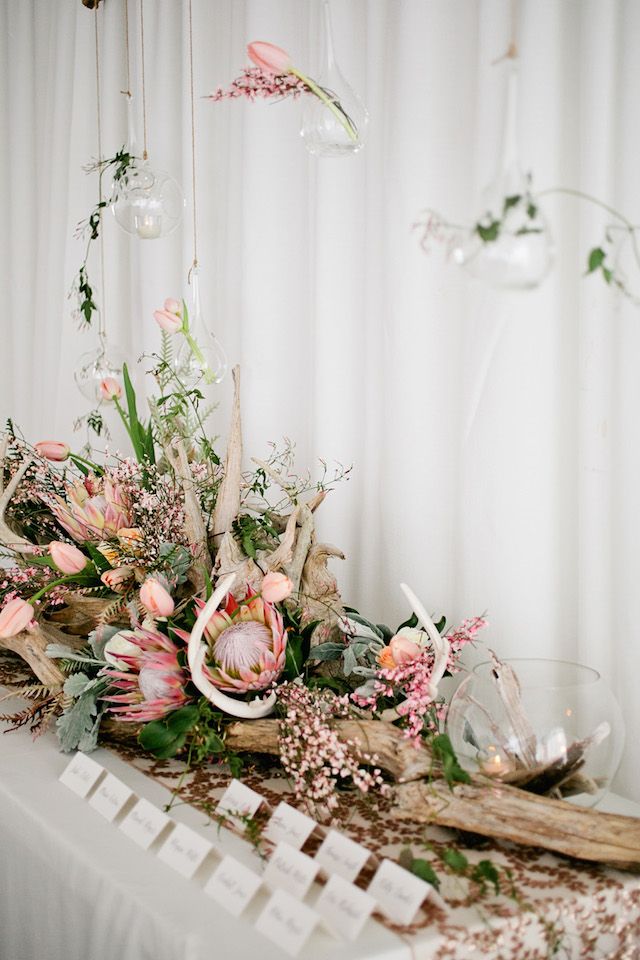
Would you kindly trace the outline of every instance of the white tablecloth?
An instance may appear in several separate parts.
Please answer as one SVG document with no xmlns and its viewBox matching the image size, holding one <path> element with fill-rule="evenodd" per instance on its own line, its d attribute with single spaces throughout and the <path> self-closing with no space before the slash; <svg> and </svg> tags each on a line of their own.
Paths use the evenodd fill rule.
<svg viewBox="0 0 640 960">
<path fill-rule="evenodd" d="M 253 929 L 253 922 L 267 899 L 262 891 L 240 920 L 235 920 L 202 892 L 206 875 L 186 881 L 151 853 L 142 850 L 57 780 L 70 757 L 60 754 L 52 732 L 34 742 L 25 730 L 0 735 L 0 960 L 245 960 L 259 956 L 261 960 L 282 960 L 283 953 Z M 410 937 L 398 935 L 371 919 L 354 944 L 341 943 L 319 929 L 300 953 L 305 960 L 420 960 L 443 956 L 467 959 L 483 955 L 477 948 L 447 947 L 437 929 L 430 928 Z M 139 795 L 161 807 L 170 798 L 167 789 L 111 752 L 102 748 L 93 755 L 102 765 L 126 782 Z M 170 815 L 217 841 L 240 860 L 255 857 L 247 843 L 223 830 L 221 839 L 203 814 L 186 805 L 174 808 Z M 640 958 L 640 949 L 627 945 L 624 952 L 606 952 L 606 937 L 592 954 L 568 951 L 569 957 Z M 472 909 L 456 909 L 455 923 L 477 928 L 482 922 Z M 509 950 L 501 955 L 513 960 L 545 955 L 536 951 L 516 956 Z M 619 800 L 618 812 L 639 813 L 638 808 Z M 629 890 L 637 893 L 639 881 L 629 877 Z"/>
</svg>

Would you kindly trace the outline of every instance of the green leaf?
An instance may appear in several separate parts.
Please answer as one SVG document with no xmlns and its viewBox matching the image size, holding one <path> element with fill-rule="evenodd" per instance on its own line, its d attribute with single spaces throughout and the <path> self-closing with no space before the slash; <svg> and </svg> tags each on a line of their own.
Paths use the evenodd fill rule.
<svg viewBox="0 0 640 960">
<path fill-rule="evenodd" d="M 224 741 L 215 732 L 211 732 L 207 740 L 206 747 L 207 752 L 212 754 L 224 752 L 225 748 Z"/>
<path fill-rule="evenodd" d="M 83 694 L 88 689 L 96 685 L 100 681 L 97 679 L 91 679 L 84 673 L 80 672 L 71 675 L 66 679 L 63 688 L 65 694 L 70 697 L 77 698 Z"/>
<path fill-rule="evenodd" d="M 471 875 L 472 879 L 484 886 L 485 881 L 492 884 L 496 895 L 500 894 L 500 881 L 498 871 L 493 863 L 488 860 L 482 860 L 475 866 Z"/>
<path fill-rule="evenodd" d="M 522 198 L 520 194 L 505 197 L 503 207 L 503 215 L 510 209 L 518 205 Z"/>
<path fill-rule="evenodd" d="M 59 717 L 56 724 L 62 751 L 67 752 L 77 749 L 81 741 L 92 735 L 98 710 L 96 701 L 100 691 L 104 689 L 104 685 L 98 685 L 85 692 L 74 702 L 72 706 Z"/>
<path fill-rule="evenodd" d="M 378 626 L 357 613 L 349 613 L 348 619 L 358 624 L 367 628 L 375 635 L 379 637 L 383 641 L 384 637 L 382 630 Z"/>
<path fill-rule="evenodd" d="M 171 712 L 166 718 L 166 724 L 173 734 L 177 735 L 188 732 L 197 722 L 199 714 L 198 707 L 194 705 L 189 705 Z"/>
<path fill-rule="evenodd" d="M 443 615 L 440 620 L 436 623 L 435 622 L 435 626 L 439 633 L 442 634 L 446 626 L 446 619 Z"/>
<path fill-rule="evenodd" d="M 459 764 L 454 750 L 449 737 L 445 734 L 439 734 L 432 738 L 431 744 L 434 756 L 441 762 L 444 776 L 447 782 L 450 786 L 456 782 L 461 782 L 466 783 L 470 782 L 470 776 Z"/>
<path fill-rule="evenodd" d="M 414 628 L 418 626 L 418 619 L 416 614 L 412 613 L 411 617 L 399 625 L 396 631 L 396 633 L 405 627 L 410 628 Z"/>
<path fill-rule="evenodd" d="M 421 879 L 432 885 L 435 889 L 439 889 L 440 883 L 439 879 L 432 866 L 428 861 L 419 858 L 413 860 L 410 867 L 410 871 Z"/>
<path fill-rule="evenodd" d="M 154 720 L 144 725 L 138 736 L 138 741 L 144 749 L 152 753 L 157 757 L 166 758 L 173 756 L 177 750 L 176 742 L 178 738 L 174 735 L 163 720 Z"/>
<path fill-rule="evenodd" d="M 387 645 L 394 634 L 390 627 L 385 624 L 380 623 L 376 625 L 378 629 L 382 634 L 384 640 Z"/>
<path fill-rule="evenodd" d="M 476 224 L 475 229 L 481 240 L 486 243 L 495 241 L 499 236 L 501 225 L 501 221 L 497 220 L 494 220 L 486 226 L 480 223 Z"/>
<path fill-rule="evenodd" d="M 126 362 L 123 366 L 123 378 L 127 403 L 130 436 L 138 462 L 143 463 L 145 458 L 144 442 L 141 443 L 141 431 L 142 427 L 138 418 L 135 391 L 132 384 Z"/>
<path fill-rule="evenodd" d="M 588 258 L 588 266 L 587 273 L 591 273 L 598 269 L 603 263 L 606 257 L 606 253 L 604 249 L 600 247 L 595 247 L 590 252 Z"/>
<path fill-rule="evenodd" d="M 609 285 L 613 278 L 613 270 L 608 268 L 603 265 L 602 268 L 602 273 L 605 280 Z"/>
<path fill-rule="evenodd" d="M 153 424 L 150 418 L 145 436 L 145 450 L 147 459 L 150 464 L 155 464 L 156 462 L 155 451 L 153 437 Z"/>
<path fill-rule="evenodd" d="M 532 200 L 528 202 L 527 209 L 527 215 L 529 219 L 533 220 L 537 217 L 538 211 L 537 207 Z"/>
<path fill-rule="evenodd" d="M 336 660 L 341 657 L 345 650 L 345 645 L 332 642 L 325 642 L 311 649 L 308 659 L 321 661 Z"/>
<path fill-rule="evenodd" d="M 233 778 L 239 778 L 242 773 L 244 765 L 242 758 L 237 754 L 233 754 L 228 756 L 226 761 Z"/>
<path fill-rule="evenodd" d="M 111 565 L 104 555 L 97 549 L 95 545 L 89 542 L 85 542 L 83 545 L 89 556 L 99 574 L 101 574 L 110 569 L 112 569 Z"/>
<path fill-rule="evenodd" d="M 286 680 L 293 680 L 301 674 L 305 660 L 303 652 L 303 638 L 298 635 L 293 635 L 289 634 L 286 649 L 286 660 L 284 673 Z"/>
<path fill-rule="evenodd" d="M 449 866 L 453 870 L 458 873 L 464 872 L 467 868 L 469 863 L 465 855 L 455 848 L 446 848 L 441 855 L 443 862 Z"/>
</svg>

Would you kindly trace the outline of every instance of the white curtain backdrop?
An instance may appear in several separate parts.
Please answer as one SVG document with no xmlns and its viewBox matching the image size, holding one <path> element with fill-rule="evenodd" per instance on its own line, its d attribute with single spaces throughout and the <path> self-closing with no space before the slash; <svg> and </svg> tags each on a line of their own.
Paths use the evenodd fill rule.
<svg viewBox="0 0 640 960">
<path fill-rule="evenodd" d="M 629 735 L 617 790 L 640 799 L 638 752 L 639 699 L 640 465 L 640 309 L 618 298 L 597 277 L 583 278 L 587 250 L 600 242 L 607 216 L 574 200 L 551 198 L 543 204 L 557 244 L 556 266 L 544 285 L 530 293 L 502 292 L 480 285 L 435 251 L 425 256 L 411 227 L 425 207 L 436 207 L 461 222 L 477 215 L 480 189 L 493 177 L 499 159 L 506 69 L 490 64 L 506 50 L 511 20 L 508 0 L 332 0 L 337 58 L 371 111 L 369 145 L 352 160 L 318 160 L 307 155 L 298 135 L 300 103 L 212 103 L 199 97 L 234 78 L 246 62 L 245 43 L 258 38 L 278 43 L 313 76 L 318 56 L 319 0 L 193 0 L 197 107 L 200 254 L 205 315 L 242 371 L 246 451 L 262 457 L 283 435 L 296 440 L 300 470 L 322 458 L 355 464 L 352 479 L 332 493 L 319 516 L 322 537 L 344 548 L 348 560 L 335 563 L 347 602 L 394 625 L 407 614 L 397 584 L 407 579 L 432 611 L 457 619 L 488 610 L 488 643 L 503 655 L 563 657 L 601 670 L 623 705 Z M 66 294 L 83 255 L 73 229 L 95 201 L 96 179 L 80 169 L 97 152 L 93 15 L 76 0 L 0 0 L 2 227 L 0 232 L 2 364 L 0 415 L 13 417 L 30 439 L 74 439 L 71 422 L 88 407 L 72 383 L 77 358 L 96 344 L 96 332 L 78 333 Z M 637 221 L 640 215 L 637 163 L 640 147 L 636 92 L 640 87 L 640 4 L 631 0 L 522 0 L 520 9 L 521 99 L 519 130 L 522 161 L 539 189 L 560 184 L 590 191 Z M 143 244 L 122 234 L 110 214 L 104 226 L 108 334 L 134 359 L 158 348 L 152 313 L 167 296 L 182 296 L 192 255 L 189 207 L 182 229 L 168 239 Z M 186 0 L 146 0 L 149 155 L 191 194 Z M 126 139 L 123 0 L 104 0 L 101 10 L 103 151 L 110 156 Z M 228 380 L 218 390 L 212 433 L 224 436 L 231 389 Z M 139 92 L 138 2 L 130 0 L 133 88 Z M 97 254 L 89 266 L 99 288 Z"/>
</svg>

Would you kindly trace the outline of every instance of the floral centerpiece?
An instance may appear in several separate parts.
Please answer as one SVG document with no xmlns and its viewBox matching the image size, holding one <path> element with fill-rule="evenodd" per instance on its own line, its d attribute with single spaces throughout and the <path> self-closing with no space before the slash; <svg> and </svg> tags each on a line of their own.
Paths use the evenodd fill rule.
<svg viewBox="0 0 640 960">
<path fill-rule="evenodd" d="M 128 735 L 157 758 L 183 757 L 188 764 L 225 761 L 237 776 L 245 752 L 278 754 L 296 797 L 320 818 L 332 815 L 336 786 L 361 792 L 393 790 L 398 808 L 415 821 L 433 821 L 538 844 L 547 832 L 548 846 L 576 855 L 625 863 L 631 855 L 592 833 L 588 843 L 576 839 L 575 817 L 596 817 L 590 810 L 557 814 L 557 803 L 502 784 L 525 827 L 506 816 L 496 834 L 495 797 L 490 779 L 461 769 L 444 728 L 445 702 L 438 688 L 443 677 L 459 669 L 460 655 L 486 623 L 476 616 L 451 630 L 443 619 L 435 625 L 417 597 L 404 585 L 409 617 L 395 629 L 372 621 L 344 603 L 327 561 L 344 556 L 337 548 L 317 541 L 314 516 L 331 488 L 350 473 L 340 466 L 316 479 L 294 473 L 291 444 L 243 469 L 239 369 L 234 369 L 234 398 L 225 456 L 219 455 L 204 427 L 203 395 L 198 386 L 183 384 L 173 359 L 172 336 L 182 336 L 194 351 L 185 306 L 170 299 L 156 315 L 164 344 L 151 372 L 157 386 L 144 419 L 126 367 L 121 382 L 107 377 L 100 392 L 122 418 L 134 456 L 107 455 L 99 461 L 75 454 L 61 441 L 28 444 L 9 420 L 0 445 L 0 531 L 5 567 L 0 584 L 0 644 L 22 655 L 38 679 L 14 690 L 29 700 L 23 711 L 1 718 L 42 733 L 54 720 L 62 750 L 93 750 L 101 737 Z"/>
</svg>

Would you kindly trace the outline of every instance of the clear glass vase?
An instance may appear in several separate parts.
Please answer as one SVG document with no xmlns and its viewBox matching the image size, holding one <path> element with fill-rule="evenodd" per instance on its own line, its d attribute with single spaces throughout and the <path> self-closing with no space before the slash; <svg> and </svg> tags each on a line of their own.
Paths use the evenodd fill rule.
<svg viewBox="0 0 640 960">
<path fill-rule="evenodd" d="M 79 390 L 86 399 L 93 403 L 100 403 L 101 399 L 100 384 L 106 378 L 113 378 L 122 384 L 122 370 L 125 360 L 124 353 L 118 345 L 108 343 L 104 333 L 99 333 L 99 344 L 97 348 L 82 355 L 74 372 L 74 378 Z"/>
<path fill-rule="evenodd" d="M 227 359 L 225 351 L 213 331 L 209 329 L 203 317 L 199 286 L 199 270 L 195 266 L 192 271 L 191 280 L 192 295 L 188 318 L 188 329 L 185 333 L 183 342 L 178 353 L 176 364 L 176 372 L 184 385 L 192 387 L 199 383 L 209 385 L 221 382 L 227 371 Z"/>
<path fill-rule="evenodd" d="M 310 93 L 304 95 L 301 134 L 307 149 L 313 155 L 327 157 L 343 157 L 355 154 L 364 146 L 367 130 L 369 115 L 361 99 L 345 79 L 335 59 L 330 9 L 328 0 L 323 0 L 323 35 L 322 67 L 318 79 L 314 81 L 320 94 Z"/>
<path fill-rule="evenodd" d="M 452 698 L 447 717 L 447 731 L 460 762 L 470 772 L 477 773 L 539 793 L 568 799 L 582 806 L 593 806 L 604 796 L 620 762 L 624 741 L 624 724 L 619 706 L 613 694 L 598 672 L 585 666 L 565 661 L 538 659 L 515 659 L 506 661 L 504 666 L 513 670 L 517 679 L 515 696 L 509 693 L 509 684 L 498 678 L 492 661 L 480 663 L 462 682 Z"/>
<path fill-rule="evenodd" d="M 497 287 L 516 289 L 530 289 L 539 285 L 551 270 L 554 257 L 554 247 L 549 226 L 531 192 L 529 176 L 522 172 L 518 156 L 517 137 L 518 97 L 518 62 L 510 59 L 501 159 L 497 175 L 482 193 L 481 212 L 471 233 L 460 242 L 453 252 L 453 258 L 473 276 Z"/>
</svg>

